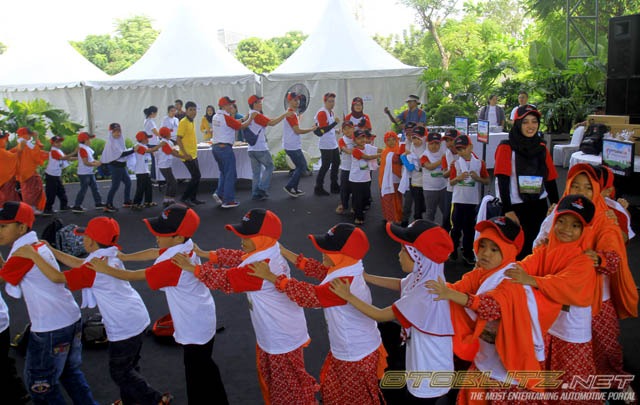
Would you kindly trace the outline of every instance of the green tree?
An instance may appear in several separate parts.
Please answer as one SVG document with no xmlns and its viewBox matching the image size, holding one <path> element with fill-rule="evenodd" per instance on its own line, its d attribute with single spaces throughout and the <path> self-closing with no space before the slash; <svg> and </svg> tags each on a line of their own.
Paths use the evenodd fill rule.
<svg viewBox="0 0 640 405">
<path fill-rule="evenodd" d="M 111 75 L 116 74 L 124 70 L 140 59 L 155 40 L 159 32 L 153 29 L 151 18 L 141 15 L 125 19 L 119 19 L 115 21 L 116 32 L 113 38 L 110 34 L 98 35 L 88 35 L 84 41 L 70 42 L 80 53 L 102 70 Z"/>
<path fill-rule="evenodd" d="M 18 101 L 7 99 L 3 100 L 7 109 L 0 109 L 0 130 L 15 133 L 18 128 L 25 126 L 30 128 L 38 132 L 42 141 L 45 141 L 45 135 L 49 130 L 54 134 L 61 136 L 68 136 L 76 134 L 79 129 L 83 127 L 81 124 L 71 121 L 68 113 L 60 109 L 55 108 L 45 100 L 37 99 L 26 101 Z"/>
<path fill-rule="evenodd" d="M 0 55 L 4 53 L 7 49 L 7 46 L 1 42 L 0 43 Z"/>
<path fill-rule="evenodd" d="M 308 36 L 300 31 L 289 31 L 281 37 L 275 37 L 268 40 L 267 42 L 270 43 L 277 53 L 279 61 L 279 65 L 281 63 L 297 50 L 300 45 L 306 40 Z"/>
<path fill-rule="evenodd" d="M 270 72 L 278 66 L 280 62 L 277 51 L 270 42 L 254 37 L 241 40 L 238 44 L 236 51 L 236 56 L 239 61 L 252 71 L 259 74 Z"/>
</svg>

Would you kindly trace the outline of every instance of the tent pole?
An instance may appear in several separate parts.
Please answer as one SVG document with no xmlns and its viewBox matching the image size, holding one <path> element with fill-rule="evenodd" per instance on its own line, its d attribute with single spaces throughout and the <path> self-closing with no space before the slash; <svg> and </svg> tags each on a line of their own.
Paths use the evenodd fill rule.
<svg viewBox="0 0 640 405">
<path fill-rule="evenodd" d="M 343 83 L 344 104 L 343 115 L 343 117 L 350 113 L 350 108 L 349 98 L 347 92 L 348 91 L 347 84 L 347 79 L 342 79 Z"/>
<path fill-rule="evenodd" d="M 83 82 L 81 84 L 84 93 L 87 112 L 87 130 L 90 134 L 94 132 L 94 116 L 93 112 L 92 93 L 92 88 Z"/>
</svg>

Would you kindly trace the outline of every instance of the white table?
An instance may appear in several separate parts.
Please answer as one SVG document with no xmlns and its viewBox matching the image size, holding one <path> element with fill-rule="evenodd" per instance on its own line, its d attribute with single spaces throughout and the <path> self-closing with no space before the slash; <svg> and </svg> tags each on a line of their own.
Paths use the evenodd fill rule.
<svg viewBox="0 0 640 405">
<path fill-rule="evenodd" d="M 571 167 L 579 163 L 585 163 L 594 165 L 599 166 L 602 164 L 602 159 L 601 155 L 595 155 L 585 154 L 579 151 L 572 154 L 570 160 L 570 167 Z M 634 158 L 634 172 L 640 172 L 640 158 L 636 155 Z"/>
<path fill-rule="evenodd" d="M 504 140 L 508 139 L 508 133 L 504 132 L 498 132 L 494 133 L 489 133 L 489 142 L 486 146 L 486 156 L 485 163 L 487 169 L 493 169 L 495 165 L 495 152 L 499 144 Z M 483 144 L 477 141 L 477 134 L 470 134 L 469 136 L 473 144 L 473 149 L 475 153 L 478 157 L 482 158 L 482 152 Z"/>
<path fill-rule="evenodd" d="M 205 179 L 215 179 L 219 178 L 219 170 L 218 165 L 214 158 L 210 147 L 206 148 L 198 148 L 198 162 L 202 178 Z M 248 146 L 234 146 L 233 149 L 236 161 L 237 178 L 248 179 L 252 179 L 252 172 L 250 160 L 248 154 Z M 190 179 L 191 177 L 184 163 L 179 159 L 174 157 L 172 161 L 172 170 L 176 179 Z M 161 173 L 157 169 L 157 179 L 163 180 Z"/>
</svg>

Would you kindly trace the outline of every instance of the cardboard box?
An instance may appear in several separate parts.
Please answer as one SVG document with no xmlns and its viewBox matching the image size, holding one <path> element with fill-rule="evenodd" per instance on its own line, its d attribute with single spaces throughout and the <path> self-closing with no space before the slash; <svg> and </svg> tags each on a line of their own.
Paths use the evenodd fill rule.
<svg viewBox="0 0 640 405">
<path fill-rule="evenodd" d="M 588 124 L 598 123 L 608 125 L 614 125 L 629 124 L 629 116 L 602 115 L 588 115 L 587 120 Z"/>
</svg>

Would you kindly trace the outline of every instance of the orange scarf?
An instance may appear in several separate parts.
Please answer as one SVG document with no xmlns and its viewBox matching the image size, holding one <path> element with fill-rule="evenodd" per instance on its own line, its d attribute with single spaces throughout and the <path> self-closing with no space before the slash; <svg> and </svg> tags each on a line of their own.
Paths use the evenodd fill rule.
<svg viewBox="0 0 640 405">
<path fill-rule="evenodd" d="M 277 240 L 267 236 L 258 235 L 248 238 L 251 239 L 255 246 L 255 250 L 250 252 L 246 253 L 241 257 L 243 261 L 249 257 L 256 253 L 267 249 L 273 246 L 277 241 Z"/>
<path fill-rule="evenodd" d="M 30 148 L 24 144 L 18 144 L 17 149 L 18 153 L 17 180 L 23 182 L 35 175 L 38 167 L 45 162 L 48 157 L 47 153 L 41 150 L 41 145 L 38 141 L 33 149 Z"/>
<path fill-rule="evenodd" d="M 3 185 L 13 178 L 16 174 L 17 168 L 17 154 L 14 152 L 6 150 L 6 138 L 2 138 L 4 139 L 0 139 L 0 161 L 2 162 L 0 165 L 0 186 Z"/>
<path fill-rule="evenodd" d="M 585 247 L 598 251 L 614 251 L 620 255 L 621 261 L 619 270 L 610 276 L 611 300 L 620 319 L 638 316 L 638 291 L 629 267 L 626 245 L 620 227 L 611 219 L 606 214 L 609 208 L 601 194 L 600 184 L 596 173 L 592 167 L 582 164 L 572 170 L 572 175 L 567 181 L 564 195 L 570 194 L 570 185 L 578 174 L 586 174 L 592 186 L 593 194 L 592 201 L 597 209 L 592 225 L 593 229 L 585 243 Z M 597 277 L 597 289 L 596 294 L 599 301 L 594 307 L 594 317 L 599 311 L 602 299 L 604 276 L 598 272 Z"/>
<path fill-rule="evenodd" d="M 379 167 L 378 176 L 379 187 L 382 187 L 382 183 L 384 174 L 384 170 L 386 166 L 386 162 L 388 154 L 392 151 L 395 155 L 400 153 L 400 147 L 396 140 L 396 146 L 392 148 L 386 145 L 386 141 L 390 135 L 390 131 L 385 134 L 385 148 L 382 153 Z M 396 163 L 392 162 L 392 171 L 396 176 L 401 177 L 402 169 L 402 164 L 399 162 Z M 395 133 L 391 132 L 396 138 L 397 140 L 397 136 Z"/>
</svg>

